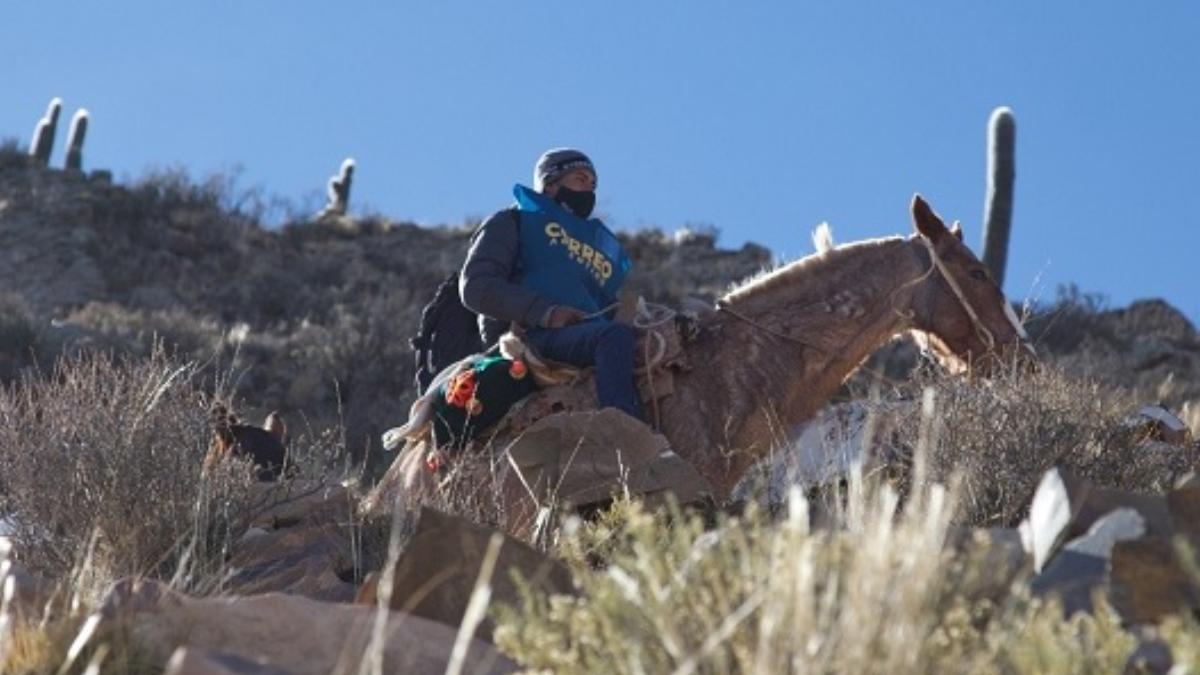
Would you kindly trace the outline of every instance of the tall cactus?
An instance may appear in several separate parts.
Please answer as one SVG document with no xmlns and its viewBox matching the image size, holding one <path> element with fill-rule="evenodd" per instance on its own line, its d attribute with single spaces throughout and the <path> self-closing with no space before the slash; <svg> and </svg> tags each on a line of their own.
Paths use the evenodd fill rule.
<svg viewBox="0 0 1200 675">
<path fill-rule="evenodd" d="M 57 123 L 62 106 L 62 100 L 56 96 L 49 104 L 45 115 L 40 119 L 35 127 L 29 153 L 37 163 L 43 166 L 48 166 L 55 136 Z"/>
<path fill-rule="evenodd" d="M 993 111 L 989 121 L 988 144 L 988 180 L 985 205 L 984 239 L 982 259 L 999 285 L 1003 287 L 1011 227 L 1015 173 L 1015 119 L 1009 107 L 999 107 Z"/>
<path fill-rule="evenodd" d="M 353 158 L 346 158 L 342 163 L 339 174 L 330 178 L 328 185 L 328 202 L 321 215 L 340 216 L 347 213 L 353 173 L 355 168 L 355 162 Z"/>
<path fill-rule="evenodd" d="M 68 170 L 82 171 L 82 149 L 88 125 L 89 115 L 87 109 L 79 109 L 72 118 L 68 136 L 68 146 L 65 159 L 64 168 Z"/>
</svg>

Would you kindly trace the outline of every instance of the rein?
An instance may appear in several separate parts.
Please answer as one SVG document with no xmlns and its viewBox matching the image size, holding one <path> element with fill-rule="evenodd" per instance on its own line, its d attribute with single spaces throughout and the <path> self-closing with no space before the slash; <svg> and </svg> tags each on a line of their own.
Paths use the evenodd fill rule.
<svg viewBox="0 0 1200 675">
<path fill-rule="evenodd" d="M 810 343 L 762 324 L 755 320 L 733 309 L 726 301 L 722 299 L 717 302 L 716 306 L 717 310 L 727 313 L 744 322 L 772 336 L 785 341 L 815 350 L 830 356 L 829 352 Z"/>
</svg>

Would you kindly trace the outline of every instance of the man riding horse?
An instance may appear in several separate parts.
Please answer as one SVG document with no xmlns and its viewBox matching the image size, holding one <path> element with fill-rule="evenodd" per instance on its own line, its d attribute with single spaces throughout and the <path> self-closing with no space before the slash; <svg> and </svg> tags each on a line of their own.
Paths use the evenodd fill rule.
<svg viewBox="0 0 1200 675">
<path fill-rule="evenodd" d="M 519 184 L 514 187 L 515 207 L 495 212 L 477 230 L 461 272 L 459 290 L 463 304 L 479 314 L 484 343 L 491 346 L 513 323 L 522 329 L 526 340 L 543 357 L 581 367 L 596 366 L 596 393 L 600 407 L 613 407 L 639 419 L 643 418 L 634 382 L 634 328 L 613 319 L 618 292 L 632 265 L 616 237 L 599 219 L 590 218 L 594 207 L 597 176 L 592 160 L 578 150 L 562 148 L 546 151 L 535 164 L 532 189 Z"/>
</svg>

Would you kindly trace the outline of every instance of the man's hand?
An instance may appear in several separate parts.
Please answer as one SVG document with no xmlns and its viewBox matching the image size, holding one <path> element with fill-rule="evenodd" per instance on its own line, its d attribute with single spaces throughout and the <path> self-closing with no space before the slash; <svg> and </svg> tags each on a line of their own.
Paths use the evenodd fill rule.
<svg viewBox="0 0 1200 675">
<path fill-rule="evenodd" d="M 587 320 L 587 315 L 580 310 L 573 307 L 561 305 L 556 305 L 551 310 L 547 319 L 547 328 L 555 329 L 560 328 Z"/>
</svg>

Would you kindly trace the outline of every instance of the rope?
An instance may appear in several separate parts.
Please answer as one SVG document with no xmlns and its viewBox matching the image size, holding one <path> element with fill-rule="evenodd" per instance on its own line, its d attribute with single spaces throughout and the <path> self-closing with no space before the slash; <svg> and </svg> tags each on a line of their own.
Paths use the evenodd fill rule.
<svg viewBox="0 0 1200 675">
<path fill-rule="evenodd" d="M 720 300 L 717 304 L 718 311 L 722 311 L 749 324 L 754 327 L 780 339 L 809 348 L 827 355 L 832 356 L 829 352 L 805 341 L 762 324 L 751 318 L 735 310 L 724 300 Z"/>
<path fill-rule="evenodd" d="M 959 302 L 970 318 L 977 335 L 985 345 L 988 351 L 993 351 L 995 347 L 995 340 L 993 334 L 983 325 L 974 309 L 966 298 L 958 283 L 945 267 L 932 242 L 922 237 L 921 241 L 925 244 L 930 253 L 934 265 L 939 270 Z"/>
</svg>

